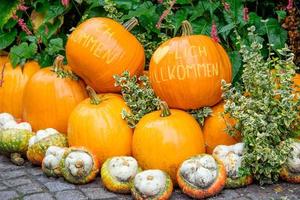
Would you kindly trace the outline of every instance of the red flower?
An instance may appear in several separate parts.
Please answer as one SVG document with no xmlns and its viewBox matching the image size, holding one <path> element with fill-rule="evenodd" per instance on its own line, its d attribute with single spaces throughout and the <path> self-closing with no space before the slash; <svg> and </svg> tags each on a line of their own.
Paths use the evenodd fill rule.
<svg viewBox="0 0 300 200">
<path fill-rule="evenodd" d="M 24 32 L 28 35 L 32 35 L 32 33 L 29 29 L 24 21 L 24 19 L 19 18 L 18 20 L 18 24 Z"/>
<path fill-rule="evenodd" d="M 163 0 L 157 0 L 157 2 L 161 4 L 162 2 L 163 4 Z"/>
<path fill-rule="evenodd" d="M 167 17 L 173 7 L 176 2 L 176 0 L 173 0 L 170 4 L 170 6 L 167 10 L 166 9 L 160 17 L 159 20 L 156 25 L 156 29 L 157 27 L 159 29 L 161 26 L 162 21 Z"/>
<path fill-rule="evenodd" d="M 292 9 L 293 7 L 293 0 L 288 0 L 288 4 L 286 8 L 288 10 Z"/>
<path fill-rule="evenodd" d="M 230 4 L 224 1 L 223 4 L 225 10 L 228 11 L 230 10 Z"/>
<path fill-rule="evenodd" d="M 243 19 L 246 23 L 249 19 L 249 11 L 247 7 L 244 7 L 243 12 Z"/>
<path fill-rule="evenodd" d="M 217 27 L 214 21 L 213 21 L 211 29 L 211 38 L 216 42 L 220 42 L 220 40 L 218 36 Z"/>
<path fill-rule="evenodd" d="M 61 0 L 61 4 L 66 7 L 69 5 L 70 1 L 71 0 Z"/>
</svg>

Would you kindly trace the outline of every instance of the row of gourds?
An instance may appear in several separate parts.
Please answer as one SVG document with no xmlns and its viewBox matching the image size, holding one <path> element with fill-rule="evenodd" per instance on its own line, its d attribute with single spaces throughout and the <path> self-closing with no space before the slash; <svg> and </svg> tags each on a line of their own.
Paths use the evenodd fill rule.
<svg viewBox="0 0 300 200">
<path fill-rule="evenodd" d="M 70 34 L 66 47 L 68 66 L 63 66 L 63 56 L 58 56 L 53 66 L 41 69 L 35 61 L 28 62 L 22 67 L 13 68 L 6 56 L 0 57 L 0 112 L 11 113 L 14 117 L 4 114 L 2 122 L 0 118 L 0 151 L 11 156 L 13 162 L 17 164 L 24 162 L 20 154 L 26 153 L 28 158 L 33 164 L 42 165 L 43 171 L 50 176 L 62 176 L 68 181 L 79 184 L 91 181 L 96 175 L 100 166 L 102 166 L 101 172 L 103 184 L 110 190 L 119 192 L 132 190 L 132 194 L 138 199 L 146 199 L 150 197 L 168 198 L 172 190 L 172 183 L 179 185 L 185 193 L 197 199 L 215 195 L 226 185 L 230 187 L 239 187 L 252 183 L 252 177 L 237 177 L 237 171 L 240 165 L 243 148 L 242 143 L 227 147 L 240 141 L 239 136 L 231 137 L 224 130 L 226 126 L 225 120 L 231 124 L 235 121 L 227 117 L 221 117 L 225 105 L 221 102 L 221 79 L 231 82 L 231 66 L 228 56 L 222 47 L 207 36 L 192 35 L 192 28 L 186 20 L 182 24 L 182 37 L 177 37 L 163 43 L 155 52 L 151 60 L 148 74 L 155 93 L 168 104 L 162 102 L 160 111 L 149 113 L 142 118 L 133 131 L 120 116 L 122 109 L 130 110 L 119 94 L 120 88 L 114 86 L 113 76 L 127 70 L 133 75 L 140 75 L 143 71 L 145 60 L 143 47 L 133 35 L 128 32 L 138 23 L 135 18 L 122 25 L 110 19 L 104 18 L 92 18 L 82 23 Z M 213 115 L 207 119 L 202 129 L 193 117 L 182 110 L 213 106 Z M 286 174 L 299 172 L 298 160 L 292 160 Z M 299 74 L 294 80 L 300 82 Z M 142 168 L 147 171 L 140 172 Z M 299 181 L 299 176 L 295 180 Z"/>
<path fill-rule="evenodd" d="M 238 173 L 241 163 L 244 150 L 244 143 L 239 143 L 227 146 L 225 145 L 219 145 L 214 149 L 212 154 L 199 153 L 186 158 L 176 166 L 167 159 L 162 158 L 164 152 L 158 155 L 150 155 L 150 159 L 141 160 L 138 156 L 133 157 L 129 156 L 113 156 L 106 159 L 104 163 L 99 162 L 98 155 L 84 146 L 68 147 L 67 137 L 63 134 L 52 128 L 48 128 L 44 130 L 40 130 L 33 134 L 30 124 L 26 122 L 16 122 L 13 116 L 7 113 L 0 113 L 0 152 L 10 156 L 13 163 L 20 165 L 24 163 L 24 161 L 21 154 L 25 154 L 30 162 L 36 165 L 41 165 L 43 171 L 47 176 L 58 177 L 63 176 L 68 182 L 76 184 L 84 184 L 94 180 L 100 170 L 102 183 L 107 189 L 113 192 L 126 194 L 130 192 L 135 199 L 168 199 L 172 194 L 174 184 L 179 186 L 183 192 L 191 197 L 199 199 L 216 195 L 224 188 L 236 188 L 246 186 L 253 182 L 252 176 L 240 176 Z M 299 156 L 300 150 L 300 140 L 294 140 L 291 155 L 280 174 L 282 179 L 294 183 L 300 183 L 300 178 L 299 174 L 300 168 Z M 163 159 L 166 168 L 159 165 L 159 162 L 152 161 L 153 157 L 157 160 Z M 168 112 L 165 107 L 162 113 Z M 153 150 L 153 148 L 147 150 Z"/>
</svg>

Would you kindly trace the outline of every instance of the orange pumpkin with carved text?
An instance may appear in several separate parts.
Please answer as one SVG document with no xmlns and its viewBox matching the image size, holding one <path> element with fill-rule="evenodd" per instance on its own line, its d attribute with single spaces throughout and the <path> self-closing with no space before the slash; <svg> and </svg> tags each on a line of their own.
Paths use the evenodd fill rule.
<svg viewBox="0 0 300 200">
<path fill-rule="evenodd" d="M 87 20 L 78 26 L 69 36 L 66 47 L 66 54 L 69 65 L 74 72 L 81 77 L 84 81 L 98 92 L 104 93 L 105 92 L 119 92 L 120 88 L 114 86 L 115 81 L 112 75 L 119 74 L 126 70 L 129 71 L 131 75 L 139 75 L 143 72 L 145 61 L 144 49 L 140 43 L 129 31 L 137 24 L 137 20 L 133 19 L 122 25 L 111 19 L 98 17 L 100 18 L 92 18 Z"/>
<path fill-rule="evenodd" d="M 212 106 L 218 103 L 221 99 L 221 80 L 223 79 L 227 82 L 231 82 L 232 76 L 232 70 L 230 61 L 227 54 L 221 45 L 214 41 L 209 37 L 202 35 L 192 35 L 192 28 L 188 21 L 184 21 L 182 24 L 182 36 L 173 38 L 163 43 L 154 53 L 151 59 L 149 71 L 149 76 L 151 84 L 157 96 L 168 103 L 169 107 L 187 110 L 188 109 L 194 109 L 206 106 Z"/>
<path fill-rule="evenodd" d="M 87 97 L 85 86 L 83 82 L 63 73 L 67 72 L 68 67 L 62 65 L 63 57 L 58 57 L 55 62 L 54 66 L 41 69 L 31 77 L 25 89 L 23 101 L 23 119 L 31 124 L 34 131 L 35 131 L 47 128 L 53 128 L 60 132 L 66 134 L 67 132 L 67 126 L 69 115 L 76 105 Z"/>
<path fill-rule="evenodd" d="M 6 56 L 0 56 L 0 113 L 5 112 L 12 114 L 15 118 L 20 119 L 22 115 L 22 100 L 25 86 L 32 75 L 38 71 L 40 67 L 37 62 L 33 61 L 28 62 L 22 67 L 18 66 L 14 69 Z"/>
</svg>

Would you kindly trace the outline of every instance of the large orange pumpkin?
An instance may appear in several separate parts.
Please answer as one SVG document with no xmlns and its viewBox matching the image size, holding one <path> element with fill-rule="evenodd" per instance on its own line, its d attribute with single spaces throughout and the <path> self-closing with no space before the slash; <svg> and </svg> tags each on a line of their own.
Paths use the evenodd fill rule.
<svg viewBox="0 0 300 200">
<path fill-rule="evenodd" d="M 66 135 L 69 115 L 76 105 L 87 97 L 87 94 L 83 82 L 75 79 L 66 74 L 67 67 L 63 67 L 62 64 L 63 57 L 59 56 L 56 60 L 53 67 L 43 68 L 33 75 L 26 86 L 23 101 L 23 119 L 31 124 L 34 131 L 35 131 L 47 128 L 53 128 Z"/>
<path fill-rule="evenodd" d="M 221 99 L 221 80 L 223 79 L 231 83 L 232 75 L 231 63 L 228 56 L 222 46 L 208 37 L 203 35 L 191 35 L 192 31 L 191 25 L 185 20 L 182 25 L 182 29 L 183 35 L 180 37 L 176 37 L 169 40 L 162 44 L 154 53 L 151 59 L 149 71 L 149 75 L 152 86 L 157 96 L 166 101 L 170 107 L 182 109 L 194 109 L 206 106 L 212 106 L 218 103 Z"/>
<path fill-rule="evenodd" d="M 70 35 L 66 47 L 66 53 L 68 62 L 73 71 L 81 77 L 84 81 L 98 92 L 119 92 L 120 88 L 114 86 L 115 81 L 112 75 L 119 74 L 126 70 L 129 71 L 131 75 L 138 75 L 142 73 L 145 62 L 145 56 L 143 47 L 135 37 L 129 32 L 137 23 L 136 19 L 131 20 L 123 25 L 123 26 L 111 19 L 105 18 L 91 18 L 79 25 Z"/>
<path fill-rule="evenodd" d="M 115 156 L 122 156 L 131 155 L 132 128 L 131 130 L 124 119 L 122 119 L 121 114 L 123 108 L 129 112 L 129 109 L 120 95 L 114 94 L 103 94 L 97 95 L 92 88 L 88 87 L 90 97 L 79 104 L 73 111 L 70 116 L 68 124 L 68 141 L 70 146 L 82 146 L 86 147 L 95 153 L 101 165 L 103 164 L 106 159 Z"/>
<path fill-rule="evenodd" d="M 238 143 L 240 140 L 239 136 L 235 137 L 230 136 L 225 130 L 227 126 L 226 123 L 233 125 L 234 124 L 234 120 L 228 116 L 226 114 L 223 118 L 222 114 L 224 111 L 224 103 L 222 102 L 217 105 L 213 107 L 212 108 L 212 115 L 206 119 L 204 124 L 203 131 L 206 148 L 206 152 L 210 154 L 212 154 L 213 151 L 216 146 L 221 145 L 232 145 Z"/>
<path fill-rule="evenodd" d="M 176 177 L 177 169 L 182 162 L 189 157 L 205 152 L 205 150 L 202 132 L 200 127 L 196 120 L 190 115 L 184 111 L 173 109 L 169 110 L 167 106 L 163 102 L 162 107 L 162 111 L 157 111 L 147 114 L 140 120 L 135 129 L 133 137 L 133 142 L 132 146 L 133 156 L 136 158 L 142 169 L 159 169 L 165 171 L 171 176 L 172 180 L 176 183 Z"/>
<path fill-rule="evenodd" d="M 29 79 L 33 74 L 39 70 L 39 66 L 37 62 L 33 61 L 28 62 L 22 67 L 18 66 L 14 69 L 9 62 L 8 58 L 4 56 L 0 56 L 0 113 L 4 112 L 8 112 L 18 119 L 22 117 L 22 101 L 24 89 Z"/>
</svg>

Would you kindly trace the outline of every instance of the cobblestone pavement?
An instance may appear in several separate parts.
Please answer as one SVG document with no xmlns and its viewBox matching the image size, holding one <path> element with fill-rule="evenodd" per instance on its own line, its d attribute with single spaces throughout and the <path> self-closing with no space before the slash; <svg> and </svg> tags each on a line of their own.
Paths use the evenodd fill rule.
<svg viewBox="0 0 300 200">
<path fill-rule="evenodd" d="M 24 166 L 16 166 L 10 163 L 10 161 L 5 156 L 0 156 L 0 200 L 18 199 L 31 200 L 86 200 L 90 199 L 95 200 L 97 199 L 106 200 L 114 199 L 119 200 L 127 200 L 131 199 L 130 195 L 119 195 L 111 193 L 104 189 L 100 182 L 100 178 L 99 177 L 93 182 L 89 184 L 79 186 L 67 183 L 61 178 L 49 178 L 45 176 L 39 167 L 32 166 L 28 161 Z M 300 185 L 283 183 L 261 187 L 257 185 L 252 185 L 246 188 L 231 190 L 224 190 L 217 196 L 210 199 L 214 200 L 228 200 L 237 199 L 241 200 L 274 199 L 300 199 Z M 171 199 L 174 200 L 188 200 L 189 198 L 181 193 L 179 190 L 175 190 Z"/>
</svg>

